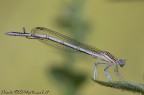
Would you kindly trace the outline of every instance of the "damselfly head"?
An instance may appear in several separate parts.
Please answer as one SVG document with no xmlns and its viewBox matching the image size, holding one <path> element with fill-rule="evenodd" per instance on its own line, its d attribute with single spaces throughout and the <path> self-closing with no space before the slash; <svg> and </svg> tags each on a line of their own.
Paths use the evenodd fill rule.
<svg viewBox="0 0 144 95">
<path fill-rule="evenodd" d="M 125 60 L 123 59 L 119 59 L 118 62 L 121 67 L 123 67 L 125 64 Z"/>
</svg>

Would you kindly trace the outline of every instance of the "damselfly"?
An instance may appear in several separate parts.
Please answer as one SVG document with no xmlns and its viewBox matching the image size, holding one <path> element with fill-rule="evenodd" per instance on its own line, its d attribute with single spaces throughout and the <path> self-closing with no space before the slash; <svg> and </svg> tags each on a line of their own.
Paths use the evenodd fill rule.
<svg viewBox="0 0 144 95">
<path fill-rule="evenodd" d="M 21 36 L 31 39 L 37 39 L 44 43 L 49 44 L 49 42 L 55 43 L 55 44 L 67 47 L 76 51 L 78 51 L 89 55 L 93 57 L 93 58 L 100 59 L 104 61 L 105 61 L 105 63 L 97 62 L 94 64 L 94 79 L 95 81 L 98 77 L 97 69 L 96 67 L 101 64 L 106 64 L 106 69 L 105 67 L 104 72 L 106 76 L 109 80 L 113 80 L 112 79 L 110 75 L 107 70 L 113 65 L 115 64 L 115 66 L 114 70 L 119 78 L 122 79 L 122 77 L 118 71 L 118 65 L 120 65 L 120 67 L 123 67 L 125 63 L 125 60 L 123 59 L 119 59 L 115 57 L 111 54 L 109 52 L 100 50 L 90 45 L 88 45 L 84 43 L 80 42 L 69 37 L 54 31 L 43 27 L 36 27 L 32 29 L 31 33 L 26 33 L 24 27 L 23 30 L 25 32 L 10 32 L 4 33 L 11 36 Z"/>
</svg>

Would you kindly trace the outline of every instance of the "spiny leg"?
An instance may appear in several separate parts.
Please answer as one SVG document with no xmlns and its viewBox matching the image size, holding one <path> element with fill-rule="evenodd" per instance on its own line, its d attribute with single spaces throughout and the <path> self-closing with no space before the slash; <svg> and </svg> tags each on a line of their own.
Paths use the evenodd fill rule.
<svg viewBox="0 0 144 95">
<path fill-rule="evenodd" d="M 110 62 L 104 70 L 104 72 L 106 76 L 109 80 L 113 80 L 112 79 L 110 75 L 107 70 L 109 69 L 107 68 L 109 68 L 114 64 L 110 64 Z"/>
<path fill-rule="evenodd" d="M 117 63 L 114 69 L 114 70 L 116 74 L 120 80 L 124 80 L 123 76 L 118 72 L 118 66 Z"/>
<path fill-rule="evenodd" d="M 97 65 L 103 65 L 108 63 L 102 63 L 98 62 L 94 64 L 94 79 L 95 81 L 98 77 L 97 68 L 96 69 Z"/>
</svg>

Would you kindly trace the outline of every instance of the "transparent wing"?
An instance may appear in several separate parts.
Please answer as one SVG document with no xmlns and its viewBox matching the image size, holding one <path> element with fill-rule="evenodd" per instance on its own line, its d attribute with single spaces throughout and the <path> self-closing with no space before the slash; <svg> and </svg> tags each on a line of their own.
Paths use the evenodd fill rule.
<svg viewBox="0 0 144 95">
<path fill-rule="evenodd" d="M 64 35 L 52 30 L 42 27 L 36 27 L 32 29 L 31 33 L 34 34 L 38 34 L 45 35 L 55 38 L 64 42 L 66 42 L 70 44 L 74 45 L 78 47 L 80 47 L 89 51 L 97 53 L 103 52 L 102 51 L 90 45 L 88 45 L 84 43 L 80 42 L 69 37 Z M 58 43 L 52 41 L 47 39 L 37 39 L 40 41 L 48 45 L 58 48 L 62 48 L 63 49 L 77 51 L 73 49 Z"/>
</svg>

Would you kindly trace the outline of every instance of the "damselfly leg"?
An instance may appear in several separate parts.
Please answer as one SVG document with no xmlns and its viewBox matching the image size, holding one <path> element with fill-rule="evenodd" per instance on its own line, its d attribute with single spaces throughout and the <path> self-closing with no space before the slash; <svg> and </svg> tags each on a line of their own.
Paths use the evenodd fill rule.
<svg viewBox="0 0 144 95">
<path fill-rule="evenodd" d="M 94 64 L 94 79 L 95 81 L 98 77 L 97 66 L 100 65 L 104 65 L 108 63 L 102 63 L 98 62 Z"/>
<path fill-rule="evenodd" d="M 120 80 L 124 80 L 123 76 L 118 72 L 118 65 L 116 65 L 114 71 Z"/>
<path fill-rule="evenodd" d="M 97 66 L 99 65 L 103 65 L 108 64 L 104 70 L 104 72 L 106 76 L 109 80 L 113 80 L 112 79 L 110 75 L 107 70 L 109 70 L 107 69 L 113 65 L 113 64 L 108 63 L 110 64 L 107 63 L 103 63 L 97 62 L 96 64 L 95 62 L 94 69 L 94 79 L 95 81 L 98 77 Z"/>
<path fill-rule="evenodd" d="M 109 80 L 113 80 L 112 79 L 109 73 L 108 74 L 108 69 L 114 64 L 111 64 L 109 63 L 104 70 L 104 72 L 106 76 Z"/>
</svg>

